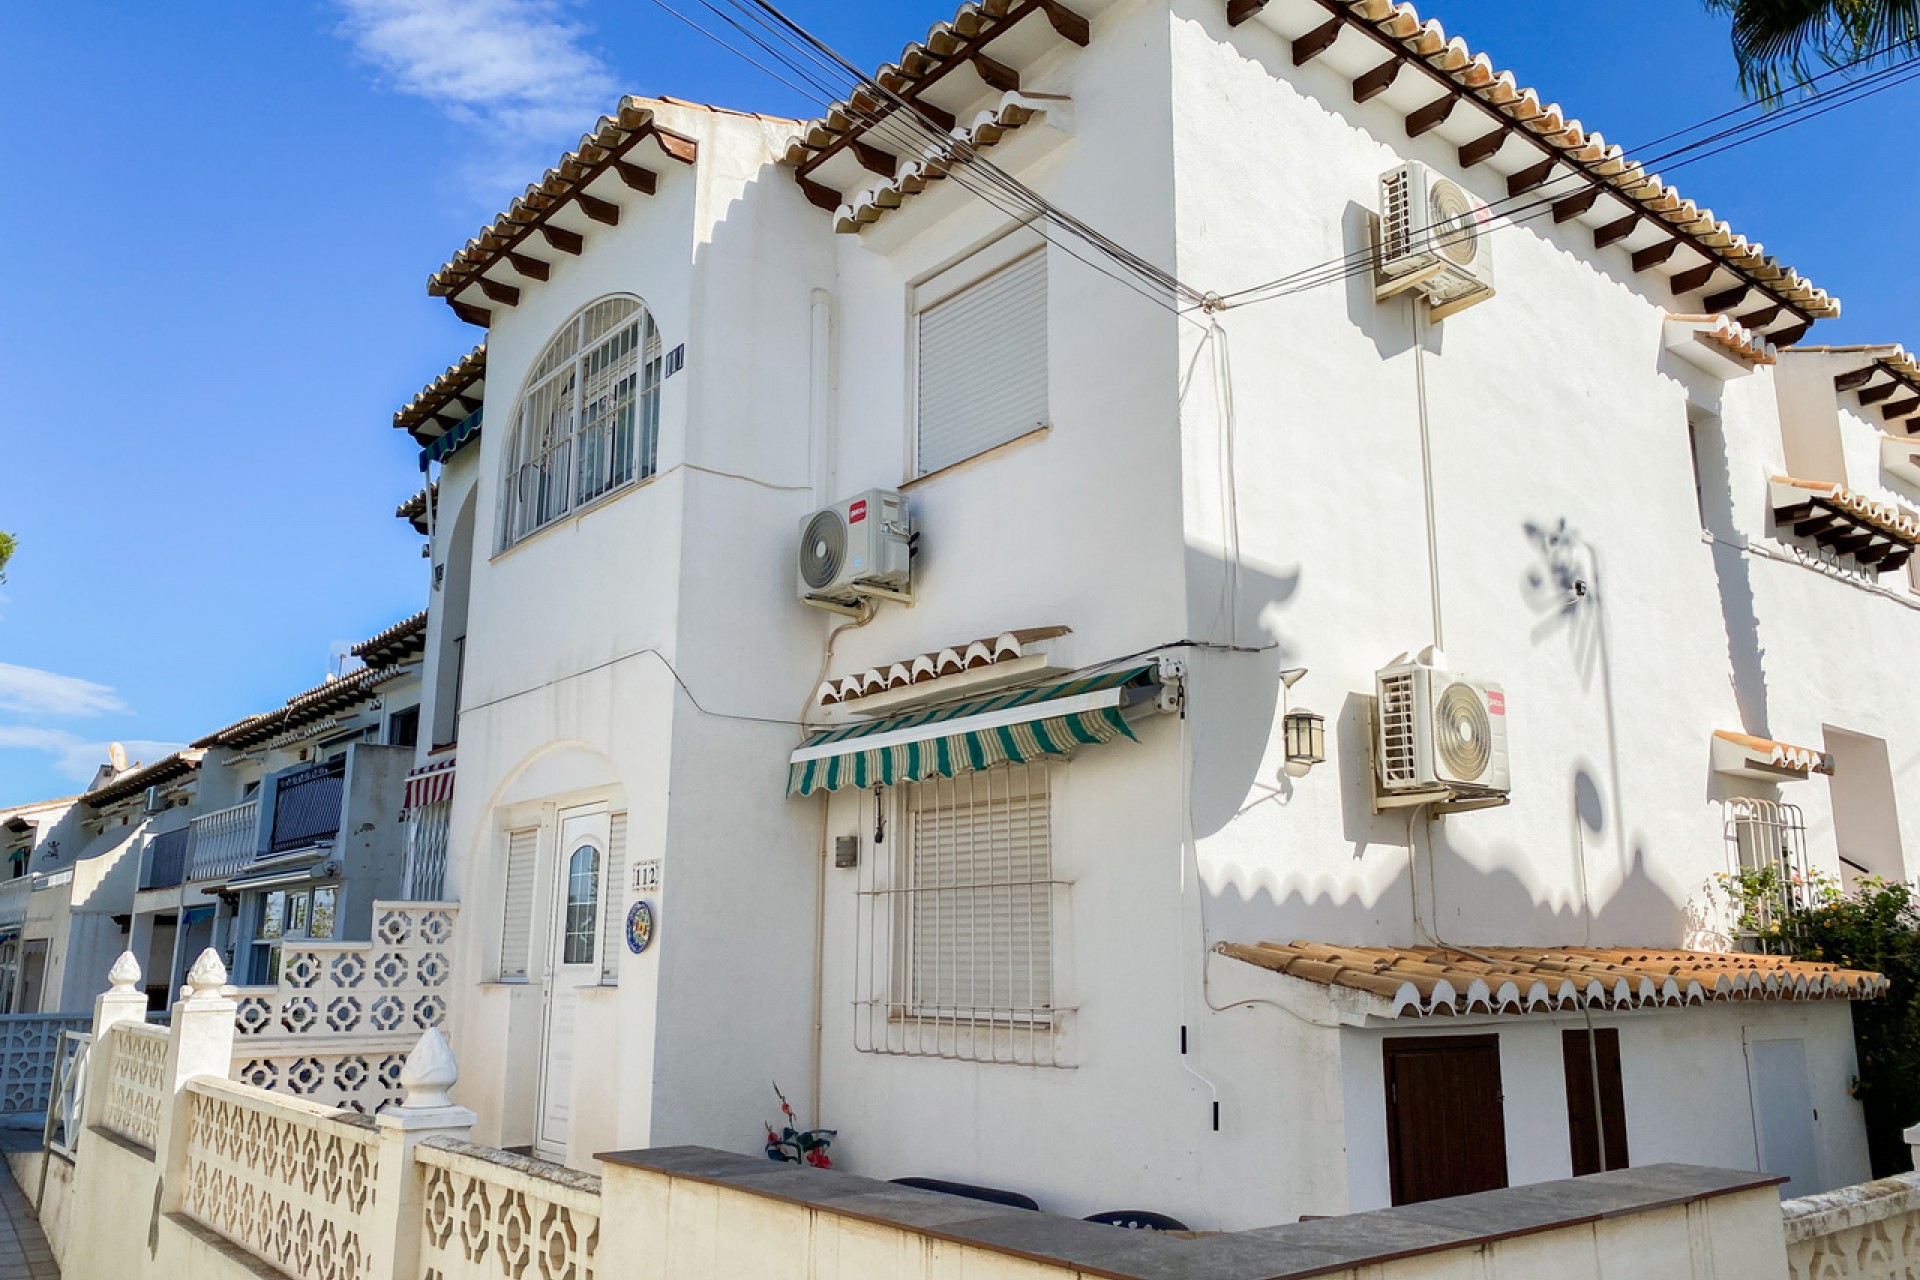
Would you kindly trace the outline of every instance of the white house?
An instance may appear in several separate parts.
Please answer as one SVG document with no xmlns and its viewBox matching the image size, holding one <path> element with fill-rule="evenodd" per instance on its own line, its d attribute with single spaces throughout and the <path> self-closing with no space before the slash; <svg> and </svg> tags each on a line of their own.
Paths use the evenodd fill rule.
<svg viewBox="0 0 1920 1280">
<path fill-rule="evenodd" d="M 1744 954 L 1716 877 L 1740 869 L 1907 876 L 1920 814 L 1899 810 L 1919 697 L 1892 674 L 1920 630 L 1909 574 L 1920 469 L 1905 443 L 1920 375 L 1899 349 L 1789 349 L 1838 304 L 1438 28 L 1380 0 L 989 0 L 912 44 L 871 90 L 809 124 L 632 97 L 431 280 L 488 339 L 401 415 L 430 453 L 441 438 L 422 722 L 458 753 L 445 892 L 463 903 L 453 1031 L 478 1138 L 582 1166 L 606 1149 L 689 1142 L 754 1151 L 781 1086 L 804 1121 L 839 1128 L 835 1163 L 877 1177 L 927 1176 L 1015 1190 L 1068 1213 L 1140 1207 L 1227 1229 L 1666 1159 L 1782 1172 L 1796 1194 L 1866 1177 L 1848 1006 L 1878 979 Z M 844 520 L 912 535 L 911 577 L 841 613 L 801 602 L 799 562 L 837 550 L 802 522 L 850 500 Z M 1376 705 L 1377 672 L 1425 659 L 1454 786 L 1420 791 L 1419 703 Z M 1416 160 L 1434 180 L 1441 239 L 1388 204 L 1391 278 L 1371 267 L 1384 178 Z M 1084 220 L 1185 287 L 1149 286 L 1012 189 Z M 491 430 L 457 393 L 483 380 L 495 389 Z"/>
</svg>

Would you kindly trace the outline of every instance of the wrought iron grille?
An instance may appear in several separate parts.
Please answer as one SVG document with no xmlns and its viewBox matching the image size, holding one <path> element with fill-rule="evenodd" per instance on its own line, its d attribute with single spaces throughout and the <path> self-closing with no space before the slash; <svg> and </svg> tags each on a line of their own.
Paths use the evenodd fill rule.
<svg viewBox="0 0 1920 1280">
<path fill-rule="evenodd" d="M 184 827 L 154 837 L 148 844 L 146 862 L 140 884 L 142 890 L 172 888 L 182 883 L 185 871 L 188 835 L 188 828 Z"/>
<path fill-rule="evenodd" d="M 1726 830 L 1729 858 L 1735 871 L 1774 873 L 1766 879 L 1769 892 L 1754 903 L 1757 931 L 1768 930 L 1782 914 L 1801 904 L 1805 890 L 1807 866 L 1805 824 L 1800 808 L 1793 804 L 1737 796 L 1728 802 Z"/>
<path fill-rule="evenodd" d="M 859 1051 L 1047 1066 L 1071 1066 L 1064 1015 L 1071 1011 L 1062 961 L 1070 885 L 1052 869 L 1050 778 L 1044 765 L 1015 765 L 912 784 L 881 795 L 884 839 L 861 863 L 856 934 L 856 1047 Z"/>
<path fill-rule="evenodd" d="M 283 774 L 276 783 L 275 802 L 269 852 L 278 853 L 329 842 L 339 830 L 344 792 L 345 761 L 340 759 Z"/>
</svg>

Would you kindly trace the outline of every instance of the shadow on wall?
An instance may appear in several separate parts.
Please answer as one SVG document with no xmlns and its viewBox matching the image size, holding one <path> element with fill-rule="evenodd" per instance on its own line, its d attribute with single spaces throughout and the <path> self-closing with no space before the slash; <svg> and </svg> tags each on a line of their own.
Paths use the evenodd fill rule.
<svg viewBox="0 0 1920 1280">
<path fill-rule="evenodd" d="M 1186 556 L 1190 619 L 1219 618 L 1206 637 L 1223 644 L 1227 635 L 1246 651 L 1190 650 L 1186 656 L 1197 677 L 1188 682 L 1188 714 L 1194 723 L 1208 726 L 1208 732 L 1194 739 L 1192 818 L 1196 838 L 1203 839 L 1229 824 L 1253 802 L 1291 798 L 1291 781 L 1282 777 L 1276 786 L 1262 776 L 1262 763 L 1281 714 L 1281 671 L 1292 664 L 1295 652 L 1278 628 L 1278 615 L 1293 603 L 1300 584 L 1299 570 L 1279 570 L 1242 560 L 1237 568 L 1212 550 L 1188 545 Z"/>
<path fill-rule="evenodd" d="M 1701 524 L 1712 538 L 1711 553 L 1726 637 L 1734 692 L 1745 732 L 1771 738 L 1765 651 L 1760 639 L 1749 565 L 1733 520 L 1736 504 L 1721 418 L 1690 404 L 1689 429 L 1699 495 Z"/>
<path fill-rule="evenodd" d="M 1447 837 L 1447 822 L 1472 820 L 1472 814 L 1428 823 L 1414 817 L 1410 852 L 1407 811 L 1381 815 L 1378 823 L 1395 831 L 1394 847 L 1382 847 L 1368 859 L 1372 870 L 1317 878 L 1277 888 L 1268 862 L 1256 867 L 1227 858 L 1209 859 L 1206 943 L 1311 940 L 1335 943 L 1429 946 L 1429 935 L 1458 945 L 1656 945 L 1670 947 L 1697 939 L 1699 910 L 1649 874 L 1653 857 L 1639 832 L 1628 841 L 1627 871 L 1605 895 L 1584 903 L 1578 891 L 1558 896 L 1521 875 L 1530 853 L 1504 841 L 1486 845 L 1471 859 Z"/>
</svg>

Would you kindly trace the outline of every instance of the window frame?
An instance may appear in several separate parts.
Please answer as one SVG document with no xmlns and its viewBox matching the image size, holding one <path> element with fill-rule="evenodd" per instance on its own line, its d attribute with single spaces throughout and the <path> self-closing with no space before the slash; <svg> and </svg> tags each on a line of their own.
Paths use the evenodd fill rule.
<svg viewBox="0 0 1920 1280">
<path fill-rule="evenodd" d="M 615 292 L 592 299 L 557 326 L 530 365 L 513 403 L 500 475 L 496 554 L 503 554 L 551 528 L 657 476 L 662 389 L 665 379 L 665 344 L 658 321 L 643 299 L 636 294 Z M 594 433 L 603 430 L 616 437 L 621 405 L 606 417 L 589 421 L 588 386 L 595 373 L 587 363 L 632 326 L 638 326 L 632 348 L 631 438 L 623 475 L 619 458 L 608 460 L 607 478 L 589 493 L 583 492 L 582 458 Z M 531 468 L 559 457 L 558 502 L 542 517 L 529 521 L 522 516 L 525 480 Z M 528 414 L 535 397 L 550 387 L 566 387 L 570 402 L 563 434 L 534 444 L 535 426 Z M 625 302 L 635 308 L 591 338 L 586 337 L 589 320 L 599 308 Z M 613 386 L 606 395 L 616 397 L 627 351 L 611 356 Z M 554 352 L 570 340 L 572 352 L 560 358 Z M 537 483 L 553 486 L 551 475 L 542 475 Z"/>
<path fill-rule="evenodd" d="M 1024 222 L 910 284 L 906 299 L 906 461 L 904 485 L 922 481 L 1051 429 L 1053 421 L 1051 362 L 1052 263 L 1047 238 Z M 920 397 L 922 339 L 921 326 L 925 314 L 1038 255 L 1042 259 L 1045 294 L 1041 326 L 1048 342 L 1043 362 L 1046 385 L 1045 418 L 968 454 L 930 466 L 923 465 Z"/>
</svg>

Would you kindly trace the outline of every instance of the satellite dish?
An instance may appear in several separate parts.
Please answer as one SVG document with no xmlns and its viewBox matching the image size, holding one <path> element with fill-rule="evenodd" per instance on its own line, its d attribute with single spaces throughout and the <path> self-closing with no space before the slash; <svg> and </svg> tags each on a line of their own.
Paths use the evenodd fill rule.
<svg viewBox="0 0 1920 1280">
<path fill-rule="evenodd" d="M 111 764 L 116 773 L 123 772 L 127 769 L 127 757 L 125 747 L 120 742 L 114 742 L 109 745 L 108 755 Z"/>
</svg>

